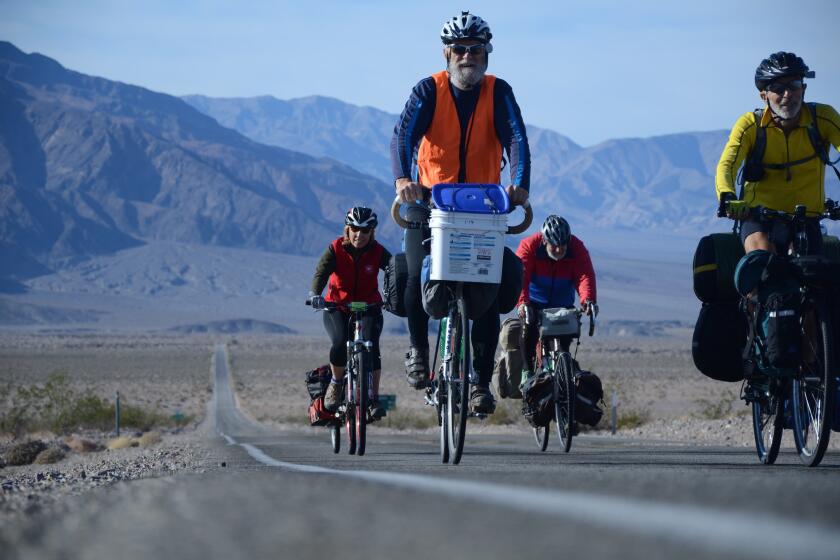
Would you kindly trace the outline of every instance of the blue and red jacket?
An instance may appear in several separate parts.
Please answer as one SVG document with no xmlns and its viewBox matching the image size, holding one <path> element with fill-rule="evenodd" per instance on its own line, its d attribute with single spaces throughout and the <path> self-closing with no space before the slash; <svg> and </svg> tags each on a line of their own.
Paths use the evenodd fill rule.
<svg viewBox="0 0 840 560">
<path fill-rule="evenodd" d="M 589 253 L 581 240 L 572 235 L 564 258 L 556 261 L 549 256 L 543 242 L 542 233 L 536 233 L 522 240 L 516 252 L 522 261 L 524 270 L 523 285 L 518 304 L 529 303 L 538 309 L 558 307 L 573 307 L 575 303 L 575 290 L 581 302 L 588 300 L 597 301 L 595 276 Z"/>
</svg>

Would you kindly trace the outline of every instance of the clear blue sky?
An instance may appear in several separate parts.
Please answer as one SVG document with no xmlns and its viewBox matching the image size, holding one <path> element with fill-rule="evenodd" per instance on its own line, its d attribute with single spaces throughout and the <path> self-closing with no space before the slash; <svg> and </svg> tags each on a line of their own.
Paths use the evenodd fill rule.
<svg viewBox="0 0 840 560">
<path fill-rule="evenodd" d="M 834 0 L 762 1 L 706 0 L 700 2 L 517 0 L 458 3 L 429 0 L 409 1 L 177 1 L 0 0 L 0 39 L 10 41 L 26 52 L 39 52 L 58 60 L 68 68 L 177 95 L 196 93 L 217 97 L 271 95 L 284 99 L 318 94 L 399 113 L 412 86 L 421 78 L 444 67 L 438 35 L 444 19 L 467 8 L 487 19 L 496 37 L 489 71 L 511 82 L 527 123 L 559 131 L 585 147 L 610 138 L 635 137 L 730 127 L 739 114 L 759 105 L 751 77 L 760 60 L 775 50 L 793 50 L 802 56 L 818 76 L 809 85 L 807 98 L 840 106 L 840 2 Z"/>
</svg>

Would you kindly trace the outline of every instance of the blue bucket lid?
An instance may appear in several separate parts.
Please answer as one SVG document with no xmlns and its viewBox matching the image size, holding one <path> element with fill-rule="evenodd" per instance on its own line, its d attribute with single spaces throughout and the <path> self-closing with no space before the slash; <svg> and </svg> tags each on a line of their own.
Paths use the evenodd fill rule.
<svg viewBox="0 0 840 560">
<path fill-rule="evenodd" d="M 458 183 L 451 184 L 447 183 L 442 183 L 432 186 L 432 198 L 436 207 L 441 210 L 448 211 L 481 214 L 505 214 L 510 212 L 510 200 L 504 188 L 497 184 Z"/>
</svg>

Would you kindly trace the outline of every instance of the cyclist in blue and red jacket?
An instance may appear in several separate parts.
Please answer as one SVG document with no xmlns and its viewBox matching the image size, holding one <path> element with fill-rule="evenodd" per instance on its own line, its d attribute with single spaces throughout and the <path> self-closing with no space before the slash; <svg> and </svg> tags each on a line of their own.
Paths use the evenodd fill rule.
<svg viewBox="0 0 840 560">
<path fill-rule="evenodd" d="M 378 303 L 382 301 L 378 286 L 378 272 L 386 267 L 392 254 L 374 239 L 374 231 L 378 222 L 377 216 L 370 208 L 358 206 L 350 209 L 346 216 L 343 235 L 331 242 L 317 264 L 310 294 L 310 303 L 314 309 L 324 309 L 326 301 L 340 306 L 355 302 Z M 347 339 L 353 334 L 348 332 L 349 311 L 345 308 L 339 307 L 325 310 L 323 317 L 324 324 L 331 341 L 329 357 L 332 378 L 324 398 L 324 406 L 329 410 L 336 410 L 343 400 L 342 386 L 347 362 Z M 373 362 L 373 398 L 369 406 L 371 415 L 375 420 L 385 416 L 385 410 L 378 403 L 378 391 L 381 368 L 379 341 L 383 326 L 383 318 L 381 308 L 367 310 L 363 337 L 373 342 L 372 354 Z M 327 289 L 326 298 L 320 295 L 326 285 Z"/>
<path fill-rule="evenodd" d="M 524 266 L 523 286 L 518 303 L 518 314 L 525 327 L 524 355 L 526 367 L 529 373 L 534 371 L 539 329 L 539 310 L 559 307 L 574 308 L 576 291 L 585 313 L 591 310 L 597 317 L 596 288 L 595 274 L 588 251 L 581 240 L 572 234 L 568 222 L 562 217 L 551 215 L 545 219 L 540 231 L 522 240 L 516 252 Z M 560 340 L 563 351 L 568 351 L 572 340 Z"/>
</svg>

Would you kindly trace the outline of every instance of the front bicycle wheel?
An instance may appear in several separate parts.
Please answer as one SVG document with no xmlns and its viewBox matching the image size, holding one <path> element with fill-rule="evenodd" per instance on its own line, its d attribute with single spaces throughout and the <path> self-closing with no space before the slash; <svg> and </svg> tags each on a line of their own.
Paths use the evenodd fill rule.
<svg viewBox="0 0 840 560">
<path fill-rule="evenodd" d="M 345 413 L 344 421 L 346 433 L 348 440 L 348 454 L 353 455 L 356 453 L 356 437 L 355 402 L 353 376 L 352 372 L 349 367 L 345 377 L 346 396 Z"/>
<path fill-rule="evenodd" d="M 574 423 L 574 409 L 575 389 L 571 355 L 567 352 L 561 352 L 553 361 L 555 365 L 554 377 L 555 385 L 555 418 L 558 436 L 563 444 L 564 452 L 569 452 L 572 443 Z"/>
<path fill-rule="evenodd" d="M 784 407 L 786 388 L 775 384 L 772 388 L 768 386 L 768 392 L 760 396 L 754 394 L 754 399 L 752 403 L 753 430 L 757 454 L 761 464 L 771 465 L 775 462 L 779 452 L 784 425 Z"/>
<path fill-rule="evenodd" d="M 334 425 L 330 426 L 331 441 L 333 450 L 336 454 L 340 452 L 341 442 L 341 436 L 340 431 L 341 425 L 337 421 Z"/>
<path fill-rule="evenodd" d="M 370 362 L 364 352 L 357 352 L 354 358 L 358 381 L 357 385 L 356 406 L 357 451 L 357 455 L 361 456 L 365 454 L 366 442 L 367 410 L 368 396 L 368 389 L 371 372 L 369 371 Z"/>
<path fill-rule="evenodd" d="M 470 353 L 469 321 L 466 311 L 465 300 L 462 295 L 457 298 L 456 312 L 450 314 L 450 320 L 453 330 L 451 349 L 451 365 L 447 397 L 449 446 L 453 465 L 459 463 L 463 452 L 467 420 L 469 413 L 469 375 Z"/>
<path fill-rule="evenodd" d="M 550 426 L 538 426 L 533 428 L 534 435 L 537 445 L 542 453 L 546 450 L 548 445 L 550 430 Z"/>
<path fill-rule="evenodd" d="M 831 422 L 834 412 L 836 388 L 835 355 L 833 330 L 827 306 L 820 302 L 810 301 L 803 309 L 802 317 L 803 333 L 803 353 L 800 374 L 793 380 L 792 401 L 794 428 L 794 439 L 801 462 L 810 467 L 819 465 L 829 443 Z"/>
</svg>

